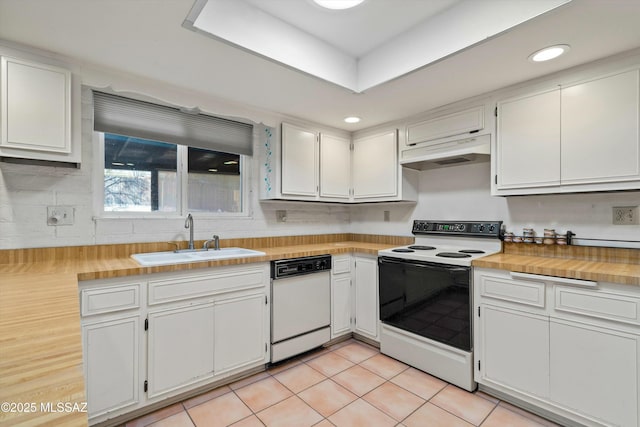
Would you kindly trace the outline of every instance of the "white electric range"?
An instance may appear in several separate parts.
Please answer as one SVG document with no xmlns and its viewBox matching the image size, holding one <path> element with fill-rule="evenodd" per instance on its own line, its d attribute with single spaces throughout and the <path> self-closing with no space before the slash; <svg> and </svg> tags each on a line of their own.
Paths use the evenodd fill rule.
<svg viewBox="0 0 640 427">
<path fill-rule="evenodd" d="M 470 391 L 477 387 L 473 379 L 473 325 L 472 306 L 473 291 L 471 264 L 474 259 L 502 251 L 501 232 L 502 221 L 469 222 L 465 221 L 450 222 L 446 221 L 414 220 L 412 231 L 415 236 L 415 244 L 379 251 L 379 297 L 381 328 L 381 352 Z"/>
</svg>

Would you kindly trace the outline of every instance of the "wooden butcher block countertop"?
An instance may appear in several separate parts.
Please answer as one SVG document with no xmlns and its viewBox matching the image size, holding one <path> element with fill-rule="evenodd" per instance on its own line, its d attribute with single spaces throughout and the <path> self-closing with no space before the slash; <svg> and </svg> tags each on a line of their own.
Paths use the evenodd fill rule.
<svg viewBox="0 0 640 427">
<path fill-rule="evenodd" d="M 164 243 L 132 244 L 53 248 L 6 250 L 0 251 L 0 403 L 8 402 L 10 406 L 3 406 L 0 411 L 0 426 L 21 425 L 27 426 L 46 425 L 87 426 L 87 414 L 83 410 L 86 401 L 83 368 L 78 281 L 212 267 L 227 265 L 262 262 L 286 258 L 325 254 L 360 253 L 376 255 L 378 250 L 413 243 L 413 238 L 403 237 L 345 234 L 221 240 L 221 247 L 245 247 L 265 252 L 265 256 L 154 267 L 141 267 L 129 256 L 133 253 L 155 252 L 171 250 L 171 246 Z M 203 247 L 201 241 L 195 244 Z"/>
<path fill-rule="evenodd" d="M 476 259 L 472 263 L 474 267 L 491 268 L 518 272 L 604 282 L 609 282 L 640 286 L 640 250 L 634 249 L 604 248 L 597 247 L 545 245 L 504 243 L 504 252 Z"/>
</svg>

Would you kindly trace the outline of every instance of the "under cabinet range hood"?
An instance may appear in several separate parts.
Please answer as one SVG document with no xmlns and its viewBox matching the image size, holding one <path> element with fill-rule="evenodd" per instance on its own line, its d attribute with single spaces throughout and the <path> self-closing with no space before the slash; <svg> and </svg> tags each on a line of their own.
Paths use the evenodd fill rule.
<svg viewBox="0 0 640 427">
<path fill-rule="evenodd" d="M 412 147 L 401 152 L 400 155 L 400 164 L 405 167 L 418 170 L 423 170 L 451 166 L 489 161 L 490 157 L 490 135 L 486 135 L 472 136 L 467 138 L 430 145 L 422 147 Z"/>
</svg>

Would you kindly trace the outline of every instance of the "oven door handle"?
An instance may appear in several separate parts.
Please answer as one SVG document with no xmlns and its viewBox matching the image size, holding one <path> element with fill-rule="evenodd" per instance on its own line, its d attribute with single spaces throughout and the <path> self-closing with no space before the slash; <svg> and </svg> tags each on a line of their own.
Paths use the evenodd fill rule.
<svg viewBox="0 0 640 427">
<path fill-rule="evenodd" d="M 433 265 L 429 264 L 417 263 L 409 261 L 401 261 L 390 258 L 381 257 L 378 261 L 378 265 L 389 264 L 402 265 L 415 267 L 428 269 L 432 270 L 445 271 L 452 273 L 463 272 L 467 272 L 470 270 L 465 267 L 447 267 L 443 265 Z"/>
</svg>

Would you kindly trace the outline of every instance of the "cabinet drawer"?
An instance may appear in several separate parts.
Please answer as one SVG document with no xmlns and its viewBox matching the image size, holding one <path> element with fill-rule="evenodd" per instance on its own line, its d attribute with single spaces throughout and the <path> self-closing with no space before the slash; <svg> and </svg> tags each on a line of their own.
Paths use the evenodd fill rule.
<svg viewBox="0 0 640 427">
<path fill-rule="evenodd" d="M 130 284 L 132 285 L 116 286 L 105 288 L 81 290 L 81 312 L 82 316 L 87 316 L 126 310 L 140 307 L 140 284 Z"/>
<path fill-rule="evenodd" d="M 633 324 L 640 324 L 640 298 L 626 295 L 613 294 L 606 292 L 585 290 L 556 286 L 555 291 L 555 310 L 565 312 L 579 314 L 591 317 Z"/>
<path fill-rule="evenodd" d="M 226 292 L 245 290 L 264 287 L 267 281 L 266 275 L 264 269 L 249 269 L 241 271 L 232 271 L 166 279 L 150 280 L 148 286 L 148 293 L 149 305 L 153 305 L 168 302 L 213 295 Z"/>
<path fill-rule="evenodd" d="M 545 282 L 522 281 L 490 276 L 481 276 L 480 285 L 480 295 L 483 297 L 543 308 L 545 307 Z"/>
<path fill-rule="evenodd" d="M 334 275 L 346 273 L 350 273 L 351 269 L 351 255 L 345 255 L 343 256 L 334 256 L 332 259 L 332 274 Z"/>
</svg>

